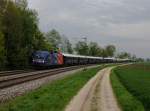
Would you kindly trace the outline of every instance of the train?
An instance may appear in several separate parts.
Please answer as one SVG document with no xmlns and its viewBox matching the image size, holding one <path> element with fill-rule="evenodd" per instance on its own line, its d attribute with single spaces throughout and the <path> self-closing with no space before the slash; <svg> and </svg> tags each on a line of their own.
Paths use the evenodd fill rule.
<svg viewBox="0 0 150 111">
<path fill-rule="evenodd" d="M 87 56 L 79 55 L 69 54 L 63 53 L 60 51 L 37 51 L 33 53 L 32 58 L 32 64 L 33 66 L 46 67 L 60 66 L 69 65 L 69 66 L 72 65 L 79 65 L 94 64 L 111 63 L 121 63 L 130 62 L 133 60 L 127 59 L 119 59 L 112 57 L 108 58 L 100 57 Z"/>
</svg>

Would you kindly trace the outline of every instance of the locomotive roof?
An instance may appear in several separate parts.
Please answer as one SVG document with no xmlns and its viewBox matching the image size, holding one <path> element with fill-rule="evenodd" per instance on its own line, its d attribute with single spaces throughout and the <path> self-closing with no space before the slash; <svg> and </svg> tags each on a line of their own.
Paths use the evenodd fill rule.
<svg viewBox="0 0 150 111">
<path fill-rule="evenodd" d="M 50 52 L 46 51 L 39 51 L 41 50 L 34 52 L 36 53 L 46 53 L 46 54 Z"/>
</svg>

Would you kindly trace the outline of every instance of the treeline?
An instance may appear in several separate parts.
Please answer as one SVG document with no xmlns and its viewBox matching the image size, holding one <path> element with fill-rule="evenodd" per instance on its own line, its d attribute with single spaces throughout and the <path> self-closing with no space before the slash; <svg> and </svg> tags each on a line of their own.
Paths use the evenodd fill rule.
<svg viewBox="0 0 150 111">
<path fill-rule="evenodd" d="M 50 31 L 46 34 L 45 35 L 47 36 L 45 36 L 48 43 L 51 44 L 51 48 L 50 49 L 58 50 L 56 49 L 60 48 L 62 52 L 69 53 L 71 54 L 74 53 L 81 55 L 94 56 L 108 57 L 112 57 L 114 56 L 116 51 L 116 47 L 113 45 L 109 45 L 105 47 L 104 48 L 99 46 L 96 42 L 93 42 L 87 43 L 86 39 L 85 41 L 79 41 L 75 44 L 74 48 L 72 45 L 69 40 L 65 36 L 60 34 L 59 32 L 54 29 Z"/>
<path fill-rule="evenodd" d="M 74 48 L 77 53 L 81 55 L 95 56 L 108 57 L 113 57 L 116 51 L 116 49 L 114 45 L 109 45 L 105 47 L 104 48 L 100 46 L 95 42 L 90 42 L 89 44 L 85 42 L 81 41 L 83 42 L 79 41 L 76 45 L 75 48 Z"/>
<path fill-rule="evenodd" d="M 28 5 L 26 0 L 17 0 L 17 3 L 12 0 L 0 0 L 0 70 L 9 69 L 15 69 L 28 68 L 30 65 L 31 57 L 33 52 L 37 50 L 48 50 L 46 51 L 53 50 L 58 50 L 60 47 L 62 51 L 68 53 L 76 53 L 82 55 L 98 56 L 107 57 L 111 57 L 115 55 L 116 50 L 115 46 L 111 45 L 109 45 L 103 48 L 99 46 L 96 42 L 92 42 L 88 43 L 85 41 L 80 41 L 73 47 L 69 40 L 65 36 L 60 34 L 57 30 L 52 30 L 45 34 L 45 33 L 41 32 L 38 26 L 38 21 L 37 12 L 28 8 Z M 126 55 L 122 55 L 122 58 L 128 57 Z"/>
</svg>

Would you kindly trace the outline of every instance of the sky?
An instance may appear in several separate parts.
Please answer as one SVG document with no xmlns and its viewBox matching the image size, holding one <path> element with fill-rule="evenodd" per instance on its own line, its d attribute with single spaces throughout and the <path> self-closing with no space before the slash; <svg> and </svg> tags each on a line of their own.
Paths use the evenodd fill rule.
<svg viewBox="0 0 150 111">
<path fill-rule="evenodd" d="M 39 24 L 40 29 L 44 32 L 47 32 L 52 29 L 55 29 L 66 36 L 74 43 L 80 40 L 85 37 L 87 38 L 88 42 L 97 42 L 101 46 L 105 46 L 109 44 L 114 44 L 119 52 L 126 51 L 132 54 L 136 54 L 139 57 L 150 58 L 150 13 L 149 15 L 150 9 L 150 0 L 28 0 L 28 4 L 30 8 L 34 9 L 38 12 Z"/>
</svg>

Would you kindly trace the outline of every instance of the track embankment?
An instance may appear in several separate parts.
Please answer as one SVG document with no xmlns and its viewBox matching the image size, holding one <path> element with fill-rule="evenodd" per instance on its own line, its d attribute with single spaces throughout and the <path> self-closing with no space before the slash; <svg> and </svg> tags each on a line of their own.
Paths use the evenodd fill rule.
<svg viewBox="0 0 150 111">
<path fill-rule="evenodd" d="M 28 92 L 38 88 L 45 84 L 49 83 L 54 81 L 65 77 L 69 75 L 71 75 L 75 73 L 84 69 L 85 68 L 93 68 L 98 66 L 99 65 L 95 65 L 91 66 L 86 66 L 78 68 L 67 70 L 60 72 L 56 74 L 52 74 L 50 72 L 49 76 L 45 76 L 41 78 L 35 79 L 31 81 L 23 82 L 19 84 L 13 85 L 9 87 L 8 87 L 1 89 L 0 87 L 0 103 L 2 103 L 14 98 L 17 96 L 23 95 L 24 94 Z M 56 73 L 56 70 L 59 70 L 57 69 L 54 69 L 53 72 Z M 17 75 L 12 75 L 15 76 L 19 76 Z M 41 76 L 43 76 L 42 73 Z M 39 74 L 34 74 L 37 75 Z M 1 83 L 0 85 L 2 85 Z"/>
<path fill-rule="evenodd" d="M 65 111 L 121 111 L 117 103 L 117 101 L 113 93 L 113 92 L 110 81 L 110 74 L 113 67 L 108 67 L 98 72 L 97 75 L 92 78 L 78 93 L 71 101 L 67 107 L 66 107 Z"/>
</svg>

